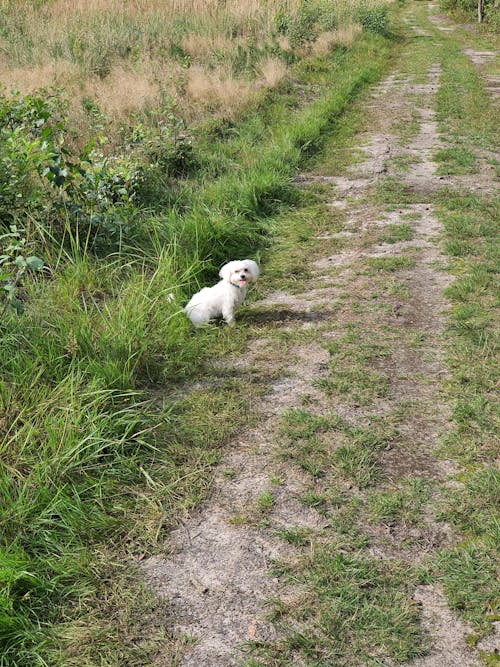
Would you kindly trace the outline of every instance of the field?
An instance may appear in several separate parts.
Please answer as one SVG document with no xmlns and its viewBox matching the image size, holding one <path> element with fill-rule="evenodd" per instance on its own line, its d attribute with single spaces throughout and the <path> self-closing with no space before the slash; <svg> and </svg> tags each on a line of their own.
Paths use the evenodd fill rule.
<svg viewBox="0 0 500 667">
<path fill-rule="evenodd" d="M 494 469 L 492 288 L 495 205 L 490 193 L 462 192 L 462 181 L 425 199 L 444 229 L 443 244 L 456 280 L 445 293 L 452 304 L 448 338 L 416 327 L 395 336 L 382 317 L 405 304 L 415 286 L 401 275 L 424 276 L 418 249 L 418 197 L 402 177 L 419 161 L 411 151 L 396 156 L 387 177 L 363 195 L 361 210 L 349 199 L 345 215 L 330 206 L 329 185 L 359 161 L 359 134 L 379 126 L 379 113 L 368 110 L 369 95 L 398 62 L 417 89 L 436 61 L 443 67 L 435 112 L 447 145 L 432 147 L 440 175 L 469 178 L 481 159 L 495 171 L 496 113 L 460 47 L 490 48 L 490 35 L 417 40 L 401 19 L 409 7 L 370 0 L 248 0 L 36 1 L 0 1 L 0 322 L 0 666 L 180 664 L 201 643 L 177 629 L 179 612 L 157 587 L 144 583 L 151 556 L 169 561 L 172 529 L 187 525 L 200 506 L 207 507 L 219 477 L 237 488 L 239 473 L 226 459 L 243 432 L 256 435 L 268 400 L 299 340 L 314 351 L 321 341 L 327 372 L 312 376 L 310 393 L 323 392 L 316 403 L 292 389 L 297 404 L 286 404 L 273 421 L 272 475 L 248 502 L 237 497 L 225 527 L 292 546 L 295 558 L 276 559 L 261 576 L 301 588 L 291 596 L 268 595 L 267 612 L 282 634 L 274 643 L 248 632 L 245 659 L 249 665 L 339 665 L 403 663 L 425 653 L 430 643 L 413 595 L 418 586 L 440 584 L 451 609 L 472 625 L 470 646 L 485 640 L 494 619 L 496 473 Z M 181 310 L 195 288 L 213 281 L 225 260 L 246 256 L 260 261 L 265 279 L 234 329 L 214 326 L 195 333 Z M 330 272 L 312 273 L 309 263 L 345 250 L 335 235 L 347 223 L 349 206 L 359 218 L 379 210 L 405 209 L 383 229 L 356 229 L 358 264 L 330 305 L 309 304 L 304 321 L 325 318 L 317 331 L 283 328 L 279 318 L 301 321 L 292 305 L 265 307 L 272 289 L 305 299 L 303 289 L 333 289 Z M 402 349 L 426 356 L 435 342 L 448 368 L 439 399 L 451 406 L 446 438 L 427 413 L 436 397 L 422 388 L 434 383 L 425 363 L 407 372 L 422 392 L 424 408 L 412 396 L 393 404 L 394 380 L 384 360 Z M 436 472 L 388 478 L 380 454 L 412 442 L 400 434 L 417 423 L 433 432 L 433 456 L 457 460 L 457 485 L 448 487 Z M 394 525 L 417 552 L 415 532 L 429 513 L 461 535 L 412 562 L 402 547 L 387 567 L 372 556 L 381 526 Z M 301 470 L 301 506 L 325 518 L 326 532 L 273 522 L 294 469 Z M 418 134 L 420 96 L 412 92 L 411 102 L 396 107 L 388 134 L 402 147 Z M 257 341 L 267 352 L 228 368 L 221 361 L 245 355 Z M 397 256 L 364 256 L 375 241 L 403 252 Z M 417 3 L 415 24 L 429 30 L 422 5 Z M 265 473 L 248 458 L 245 464 L 258 481 Z M 338 406 L 353 404 L 345 416 Z"/>
</svg>

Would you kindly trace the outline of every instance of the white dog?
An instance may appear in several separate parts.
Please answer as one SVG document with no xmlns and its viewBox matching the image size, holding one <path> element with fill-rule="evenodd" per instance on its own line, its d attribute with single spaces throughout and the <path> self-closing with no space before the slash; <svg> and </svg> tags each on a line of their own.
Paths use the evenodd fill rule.
<svg viewBox="0 0 500 667">
<path fill-rule="evenodd" d="M 221 316 L 230 326 L 234 321 L 234 310 L 240 306 L 246 295 L 248 283 L 256 281 L 259 275 L 259 267 L 253 260 L 242 260 L 240 261 L 232 261 L 223 266 L 219 273 L 221 281 L 213 287 L 205 287 L 193 296 L 184 309 L 186 314 L 195 326 L 200 326 L 208 323 L 211 319 Z"/>
</svg>

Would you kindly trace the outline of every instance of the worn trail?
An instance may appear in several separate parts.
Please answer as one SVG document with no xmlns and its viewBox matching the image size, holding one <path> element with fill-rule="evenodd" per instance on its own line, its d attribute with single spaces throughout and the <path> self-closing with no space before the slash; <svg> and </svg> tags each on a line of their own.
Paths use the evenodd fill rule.
<svg viewBox="0 0 500 667">
<path fill-rule="evenodd" d="M 437 177 L 433 155 L 442 147 L 434 109 L 441 71 L 440 62 L 430 62 L 417 80 L 397 67 L 364 101 L 368 119 L 353 151 L 361 159 L 339 176 L 333 159 L 297 180 L 302 188 L 319 186 L 327 193 L 327 206 L 344 220 L 342 230 L 319 229 L 314 260 L 309 277 L 293 289 L 270 285 L 264 298 L 252 305 L 245 319 L 256 329 L 244 359 L 230 361 L 244 373 L 245 367 L 266 367 L 273 379 L 264 398 L 254 408 L 260 412 L 259 424 L 235 438 L 215 476 L 212 495 L 202 508 L 171 533 L 166 556 L 154 556 L 141 565 L 149 585 L 170 601 L 177 623 L 175 630 L 194 639 L 180 663 L 185 667 L 227 667 L 240 664 L 253 653 L 247 642 L 278 642 L 284 633 L 268 619 L 268 599 L 292 600 L 301 591 L 271 572 L 275 561 L 292 562 L 303 552 L 294 544 L 278 536 L 290 529 L 307 531 L 311 542 L 327 543 L 335 529 L 326 514 L 303 502 L 305 494 L 327 482 L 283 449 L 283 420 L 296 409 L 318 416 L 336 415 L 347 431 L 368 426 L 378 419 L 395 425 L 395 434 L 375 456 L 369 472 L 374 480 L 368 484 L 338 468 L 335 482 L 345 498 L 368 502 L 372 489 L 397 492 L 410 480 L 421 480 L 430 491 L 418 522 L 398 523 L 369 520 L 360 512 L 358 524 L 367 537 L 366 556 L 376 559 L 420 563 L 438 548 L 451 545 L 456 539 L 450 526 L 436 520 L 431 507 L 440 486 L 450 484 L 458 469 L 452 461 L 438 459 L 434 453 L 440 437 L 447 429 L 449 410 L 438 387 L 447 374 L 442 353 L 448 306 L 442 292 L 450 280 L 440 248 L 441 229 L 433 209 L 433 197 L 440 188 L 453 184 L 453 177 Z M 412 603 L 421 609 L 422 623 L 430 637 L 427 653 L 412 663 L 417 667 L 480 666 L 479 654 L 464 641 L 469 630 L 452 614 L 438 585 L 426 585 L 415 588 Z M 347 386 L 339 385 L 340 369 L 351 373 L 359 349 L 364 350 L 359 381 L 347 374 Z M 415 38 L 427 39 L 437 25 L 422 28 L 409 13 L 406 22 L 414 27 Z M 341 445 L 339 433 L 326 433 L 322 442 L 333 454 Z M 306 664 L 298 653 L 294 665 Z"/>
</svg>

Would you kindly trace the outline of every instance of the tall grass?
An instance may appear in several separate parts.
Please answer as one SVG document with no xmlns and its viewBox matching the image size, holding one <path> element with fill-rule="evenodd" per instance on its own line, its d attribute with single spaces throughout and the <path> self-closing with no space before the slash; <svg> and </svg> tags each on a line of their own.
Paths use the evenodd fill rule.
<svg viewBox="0 0 500 667">
<path fill-rule="evenodd" d="M 66 0 L 31 2 L 1 0 L 1 36 L 0 79 L 9 87 L 28 93 L 41 86 L 63 86 L 78 108 L 90 98 L 102 111 L 115 119 L 161 106 L 168 100 L 174 100 L 187 120 L 197 120 L 215 111 L 222 116 L 232 116 L 254 99 L 254 87 L 272 87 L 281 77 L 262 76 L 262 70 L 270 58 L 280 61 L 282 70 L 320 37 L 321 48 L 345 42 L 344 26 L 362 22 L 368 14 L 385 6 L 381 0 L 351 0 L 347 2 L 289 0 L 209 2 L 168 0 L 164 3 L 158 0 L 118 2 L 114 0 L 72 3 Z M 84 113 L 77 114 L 74 109 L 74 123 L 81 129 L 86 123 Z M 328 43 L 324 36 L 325 31 L 331 31 Z M 336 40 L 335 30 L 342 31 Z"/>
<path fill-rule="evenodd" d="M 462 20 L 469 20 L 478 21 L 478 4 L 476 0 L 440 0 L 440 8 L 456 16 Z M 499 17 L 498 6 L 495 0 L 487 0 L 483 3 L 482 18 L 482 26 L 488 30 L 498 33 L 500 29 L 500 21 Z"/>
</svg>

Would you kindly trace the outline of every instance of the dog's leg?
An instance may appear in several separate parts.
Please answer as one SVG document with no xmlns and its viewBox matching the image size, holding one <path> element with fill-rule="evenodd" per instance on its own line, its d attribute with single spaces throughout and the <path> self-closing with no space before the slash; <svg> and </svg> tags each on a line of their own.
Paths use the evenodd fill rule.
<svg viewBox="0 0 500 667">
<path fill-rule="evenodd" d="M 225 322 L 230 326 L 234 325 L 234 313 L 233 308 L 229 307 L 224 307 L 222 310 L 222 315 Z"/>
</svg>

